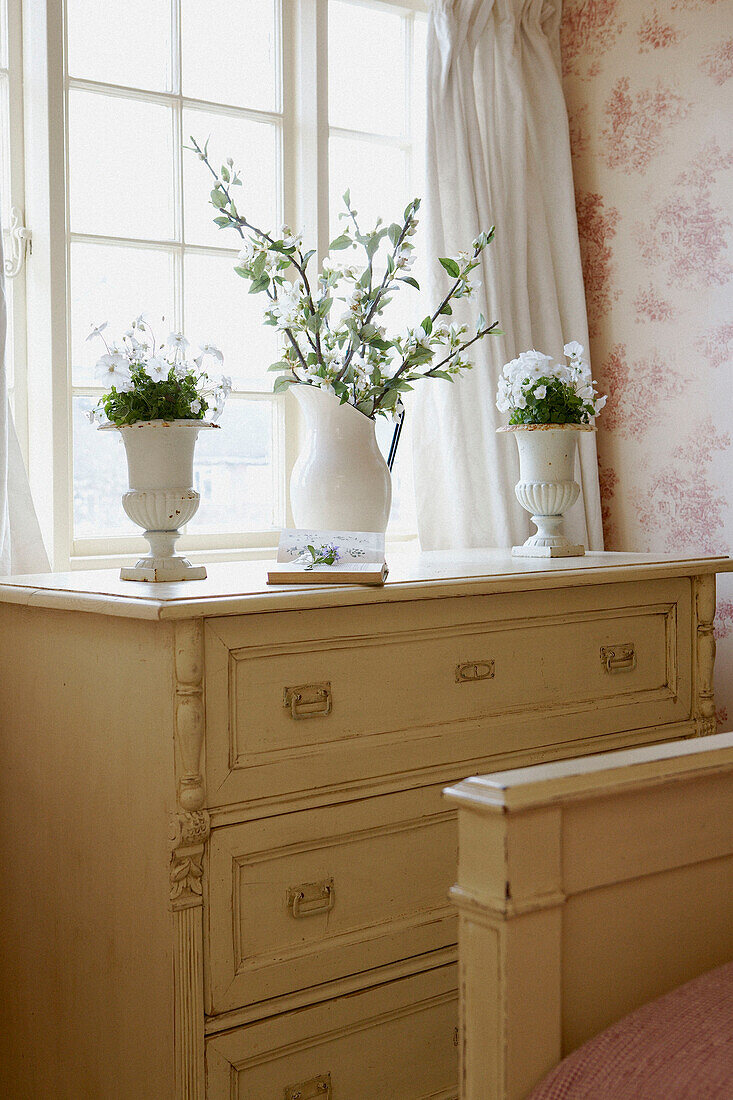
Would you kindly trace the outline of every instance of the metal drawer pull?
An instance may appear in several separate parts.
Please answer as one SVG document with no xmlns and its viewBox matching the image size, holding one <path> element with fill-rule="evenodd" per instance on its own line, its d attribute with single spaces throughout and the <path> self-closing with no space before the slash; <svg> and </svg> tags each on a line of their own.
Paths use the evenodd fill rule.
<svg viewBox="0 0 733 1100">
<path fill-rule="evenodd" d="M 329 912 L 335 907 L 335 888 L 333 878 L 318 882 L 305 884 L 289 889 L 287 897 L 287 904 L 293 917 L 297 919 Z"/>
<path fill-rule="evenodd" d="M 331 713 L 332 705 L 332 694 L 330 681 L 321 683 L 309 684 L 285 688 L 283 705 L 290 709 L 292 718 L 298 720 L 326 716 Z"/>
<path fill-rule="evenodd" d="M 488 679 L 493 679 L 495 674 L 495 662 L 493 658 L 489 660 L 465 662 L 456 666 L 455 678 L 457 683 L 465 683 L 478 681 Z"/>
<path fill-rule="evenodd" d="M 601 662 L 606 672 L 610 674 L 633 671 L 637 665 L 634 642 L 618 645 L 601 647 L 600 652 Z"/>
<path fill-rule="evenodd" d="M 302 1083 L 286 1087 L 283 1100 L 325 1100 L 332 1100 L 332 1090 L 330 1073 L 324 1075 L 320 1075 Z"/>
</svg>

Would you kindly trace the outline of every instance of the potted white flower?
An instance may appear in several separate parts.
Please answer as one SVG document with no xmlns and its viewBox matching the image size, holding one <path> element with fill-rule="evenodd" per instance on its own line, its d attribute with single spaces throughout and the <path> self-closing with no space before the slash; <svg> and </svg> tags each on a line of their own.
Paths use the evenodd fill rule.
<svg viewBox="0 0 733 1100">
<path fill-rule="evenodd" d="M 210 163 L 207 148 L 191 138 L 191 147 L 215 178 L 210 197 L 220 229 L 233 228 L 244 241 L 235 271 L 250 284 L 250 292 L 266 296 L 265 322 L 282 334 L 283 356 L 268 369 L 279 375 L 273 386 L 276 393 L 290 388 L 301 405 L 308 430 L 308 440 L 294 467 L 289 489 L 295 525 L 314 529 L 385 531 L 391 504 L 391 477 L 375 438 L 375 418 L 383 416 L 399 420 L 403 413 L 402 396 L 423 378 L 451 381 L 473 365 L 465 352 L 488 334 L 499 334 L 498 322 L 489 325 L 479 313 L 475 327 L 451 323 L 452 301 L 472 296 L 476 285 L 471 278 L 495 232 L 480 233 L 467 252 L 439 260 L 450 281 L 442 301 L 418 325 L 398 334 L 389 334 L 380 320 L 385 307 L 404 284 L 420 289 L 410 272 L 420 199 L 409 202 L 401 221 L 364 229 L 346 191 L 343 230 L 330 244 L 330 253 L 359 251 L 351 263 L 325 258 L 319 275 L 309 269 L 316 250 L 304 251 L 301 235 L 284 226 L 278 231 L 265 231 L 250 223 L 234 204 L 235 189 L 242 181 L 230 158 L 218 171 Z"/>
<path fill-rule="evenodd" d="M 173 553 L 182 526 L 191 520 L 198 509 L 200 496 L 193 488 L 193 460 L 195 443 L 201 429 L 214 429 L 232 384 L 226 377 L 213 384 L 202 365 L 207 357 L 221 364 L 224 356 L 214 345 L 203 345 L 196 359 L 187 358 L 188 340 L 180 333 L 171 333 L 165 344 L 157 345 L 153 331 L 142 316 L 136 319 L 118 344 L 109 345 L 104 335 L 107 323 L 94 327 L 87 339 L 101 338 L 106 350 L 96 364 L 96 374 L 109 388 L 89 414 L 90 421 L 99 423 L 101 429 L 119 431 L 126 450 L 130 491 L 123 495 L 123 507 L 128 516 L 143 529 L 151 554 L 139 560 L 134 567 L 121 569 L 121 579 L 158 582 L 205 578 L 206 570 Z"/>
<path fill-rule="evenodd" d="M 498 430 L 514 433 L 518 445 L 520 464 L 520 480 L 514 489 L 520 504 L 531 513 L 538 532 L 512 551 L 516 556 L 539 557 L 579 556 L 585 553 L 583 545 L 572 545 L 562 531 L 562 516 L 577 500 L 581 488 L 574 479 L 578 432 L 596 430 L 592 420 L 606 404 L 606 396 L 597 396 L 589 365 L 582 357 L 585 349 L 577 342 L 570 342 L 563 347 L 568 363 L 553 363 L 552 357 L 535 350 L 526 351 L 504 366 L 497 393 L 497 406 L 500 412 L 510 412 L 509 425 Z"/>
</svg>

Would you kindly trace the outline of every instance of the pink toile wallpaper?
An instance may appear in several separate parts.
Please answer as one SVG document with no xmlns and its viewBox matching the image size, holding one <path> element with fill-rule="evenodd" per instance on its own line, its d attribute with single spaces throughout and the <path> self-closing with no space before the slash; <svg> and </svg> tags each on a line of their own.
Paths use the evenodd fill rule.
<svg viewBox="0 0 733 1100">
<path fill-rule="evenodd" d="M 598 448 L 606 549 L 733 554 L 733 0 L 563 0 L 562 48 L 594 374 L 610 401 L 599 419 Z M 720 728 L 733 728 L 733 577 L 722 577 L 718 589 L 716 693 Z"/>
</svg>

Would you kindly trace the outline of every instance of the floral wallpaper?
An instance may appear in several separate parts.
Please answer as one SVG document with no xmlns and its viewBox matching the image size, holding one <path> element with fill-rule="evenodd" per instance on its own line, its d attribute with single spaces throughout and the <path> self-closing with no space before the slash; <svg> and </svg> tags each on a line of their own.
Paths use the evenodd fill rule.
<svg viewBox="0 0 733 1100">
<path fill-rule="evenodd" d="M 594 374 L 609 400 L 599 424 L 598 445 L 604 531 L 607 549 L 733 554 L 733 129 L 733 0 L 563 0 L 562 51 Z M 733 728 L 733 576 L 718 580 L 716 693 L 720 728 Z"/>
</svg>

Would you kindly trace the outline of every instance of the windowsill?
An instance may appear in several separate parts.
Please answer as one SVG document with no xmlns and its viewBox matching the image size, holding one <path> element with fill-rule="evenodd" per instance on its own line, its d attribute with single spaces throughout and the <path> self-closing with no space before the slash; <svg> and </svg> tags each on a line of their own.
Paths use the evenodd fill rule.
<svg viewBox="0 0 733 1100">
<path fill-rule="evenodd" d="M 210 563 L 254 560 L 259 561 L 275 560 L 277 548 L 272 546 L 225 549 L 192 549 L 179 548 L 179 552 L 194 563 Z M 142 554 L 78 555 L 70 559 L 70 571 L 120 568 L 134 564 Z M 419 545 L 417 536 L 412 534 L 395 534 L 387 536 L 386 555 L 409 548 L 417 549 Z"/>
</svg>

